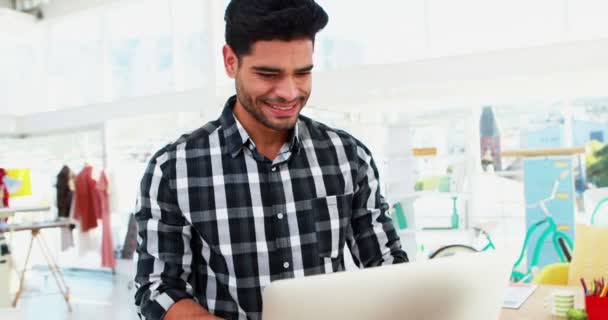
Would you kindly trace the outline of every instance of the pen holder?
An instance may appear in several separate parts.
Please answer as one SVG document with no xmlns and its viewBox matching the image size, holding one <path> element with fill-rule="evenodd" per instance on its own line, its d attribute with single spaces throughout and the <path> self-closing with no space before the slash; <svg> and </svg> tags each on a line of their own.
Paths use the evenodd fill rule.
<svg viewBox="0 0 608 320">
<path fill-rule="evenodd" d="M 585 300 L 586 310 L 588 316 L 588 320 L 599 320 L 608 319 L 608 297 L 602 298 L 595 296 L 586 296 Z"/>
</svg>

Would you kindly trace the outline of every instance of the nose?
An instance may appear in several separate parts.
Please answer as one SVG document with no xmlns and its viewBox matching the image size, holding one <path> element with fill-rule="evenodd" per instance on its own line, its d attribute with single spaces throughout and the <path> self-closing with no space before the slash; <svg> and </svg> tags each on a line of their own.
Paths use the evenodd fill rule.
<svg viewBox="0 0 608 320">
<path fill-rule="evenodd" d="M 297 87 L 296 83 L 292 77 L 287 77 L 277 84 L 276 91 L 276 95 L 285 100 L 283 101 L 289 102 L 293 101 L 299 97 L 299 91 Z"/>
</svg>

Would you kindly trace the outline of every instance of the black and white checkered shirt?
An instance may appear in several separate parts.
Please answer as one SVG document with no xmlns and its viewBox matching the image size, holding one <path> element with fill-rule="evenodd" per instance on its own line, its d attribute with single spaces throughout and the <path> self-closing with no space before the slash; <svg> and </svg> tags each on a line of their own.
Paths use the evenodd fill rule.
<svg viewBox="0 0 608 320">
<path fill-rule="evenodd" d="M 140 315 L 148 319 L 161 319 L 173 304 L 183 298 L 193 298 L 215 315 L 227 319 L 262 319 L 262 290 L 275 280 L 344 271 L 344 247 L 348 246 L 356 264 L 362 268 L 409 261 L 390 219 L 386 213 L 388 206 L 379 190 L 378 172 L 369 150 L 360 142 L 343 131 L 333 129 L 303 116 L 299 118 L 291 139 L 283 146 L 275 160 L 271 162 L 257 151 L 255 145 L 231 111 L 237 98 L 233 97 L 228 100 L 220 118 L 166 146 L 153 156 L 142 179 L 136 214 L 139 230 L 136 303 Z"/>
</svg>

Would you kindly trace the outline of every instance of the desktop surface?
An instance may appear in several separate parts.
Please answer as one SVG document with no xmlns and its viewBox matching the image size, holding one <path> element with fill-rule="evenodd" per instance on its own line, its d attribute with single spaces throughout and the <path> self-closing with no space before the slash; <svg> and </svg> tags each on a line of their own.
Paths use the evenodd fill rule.
<svg viewBox="0 0 608 320">
<path fill-rule="evenodd" d="M 566 318 L 551 315 L 549 307 L 545 307 L 545 300 L 551 293 L 553 291 L 566 289 L 571 290 L 575 293 L 575 308 L 584 308 L 584 299 L 582 290 L 580 286 L 567 286 L 545 285 L 539 285 L 535 292 L 524 302 L 520 309 L 503 309 L 500 314 L 499 320 L 540 320 L 559 319 L 563 320 Z"/>
</svg>

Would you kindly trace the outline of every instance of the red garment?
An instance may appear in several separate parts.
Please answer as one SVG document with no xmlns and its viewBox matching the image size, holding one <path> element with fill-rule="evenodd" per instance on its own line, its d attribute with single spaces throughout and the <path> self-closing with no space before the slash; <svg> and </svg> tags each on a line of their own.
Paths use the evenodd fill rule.
<svg viewBox="0 0 608 320">
<path fill-rule="evenodd" d="M 97 227 L 97 219 L 101 218 L 101 209 L 99 195 L 97 189 L 97 184 L 92 175 L 93 167 L 87 164 L 84 169 L 78 174 L 75 181 L 74 204 L 74 218 L 80 221 L 82 231 L 85 232 Z"/>
<path fill-rule="evenodd" d="M 2 194 L 2 202 L 0 205 L 0 207 L 9 207 L 9 192 L 7 187 L 4 183 L 3 180 L 6 175 L 7 177 L 7 173 L 4 168 L 0 168 L 0 191 Z"/>
<path fill-rule="evenodd" d="M 100 201 L 101 216 L 102 222 L 102 244 L 101 249 L 102 267 L 106 267 L 115 268 L 116 262 L 113 250 L 113 244 L 111 230 L 111 214 L 109 209 L 108 192 L 108 180 L 105 171 L 102 172 L 97 183 L 97 190 Z"/>
</svg>

